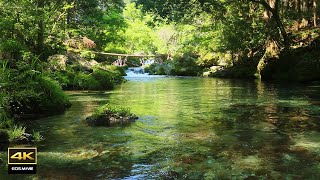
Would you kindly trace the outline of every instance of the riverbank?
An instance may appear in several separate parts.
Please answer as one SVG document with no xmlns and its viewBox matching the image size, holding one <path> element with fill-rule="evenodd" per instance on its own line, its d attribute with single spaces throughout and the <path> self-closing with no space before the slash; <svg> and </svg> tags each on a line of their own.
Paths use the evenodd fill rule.
<svg viewBox="0 0 320 180">
<path fill-rule="evenodd" d="M 201 76 L 221 78 L 259 79 L 266 81 L 294 81 L 298 82 L 319 81 L 320 79 L 320 58 L 320 38 L 319 36 L 320 32 L 318 28 L 308 28 L 292 33 L 291 38 L 292 43 L 289 49 L 285 49 L 279 45 L 277 41 L 267 41 L 264 46 L 257 49 L 246 52 L 241 52 L 237 55 L 223 54 L 213 56 L 207 60 L 203 57 L 190 53 L 186 53 L 173 57 L 173 59 L 158 63 L 146 66 L 145 71 L 151 74 L 160 75 L 187 76 Z"/>
<path fill-rule="evenodd" d="M 125 81 L 123 77 L 125 73 L 123 68 L 114 66 L 104 65 L 93 60 L 82 58 L 77 55 L 56 55 L 49 57 L 48 62 L 42 62 L 32 54 L 25 53 L 19 61 L 1 61 L 0 67 L 0 132 L 0 144 L 5 144 L 18 142 L 31 143 L 31 139 L 26 136 L 38 133 L 31 129 L 27 129 L 21 125 L 23 121 L 30 121 L 43 117 L 61 114 L 71 106 L 69 98 L 62 90 L 108 90 L 113 89 L 115 85 L 119 84 Z"/>
<path fill-rule="evenodd" d="M 292 44 L 289 50 L 282 49 L 277 46 L 275 42 L 269 42 L 264 49 L 262 49 L 256 53 L 256 55 L 250 58 L 246 58 L 241 59 L 232 66 L 220 69 L 220 70 L 209 72 L 209 77 L 238 78 L 250 79 L 257 78 L 266 81 L 294 81 L 298 82 L 319 81 L 320 79 L 320 47 L 319 29 L 315 28 L 308 28 L 304 30 L 295 33 L 292 38 Z"/>
</svg>

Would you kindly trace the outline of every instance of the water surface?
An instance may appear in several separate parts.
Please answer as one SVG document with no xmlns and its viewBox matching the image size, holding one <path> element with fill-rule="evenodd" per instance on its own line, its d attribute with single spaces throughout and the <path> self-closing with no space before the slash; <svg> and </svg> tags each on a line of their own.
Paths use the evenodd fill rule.
<svg viewBox="0 0 320 180">
<path fill-rule="evenodd" d="M 123 84 L 112 91 L 104 92 L 67 92 L 70 96 L 73 105 L 65 114 L 53 117 L 41 119 L 27 124 L 41 132 L 46 139 L 38 145 L 38 174 L 34 176 L 16 176 L 14 177 L 43 179 L 47 178 L 70 179 L 222 179 L 244 179 L 248 178 L 259 179 L 277 179 L 281 178 L 298 179 L 317 179 L 320 175 L 320 83 L 302 84 L 268 84 L 258 81 L 169 77 L 151 76 L 128 78 L 128 82 Z M 83 123 L 84 118 L 91 114 L 94 108 L 105 103 L 124 105 L 130 107 L 133 113 L 139 116 L 139 120 L 129 126 L 112 128 L 98 127 L 90 127 Z M 0 175 L 0 179 L 10 177 L 6 175 Z"/>
</svg>

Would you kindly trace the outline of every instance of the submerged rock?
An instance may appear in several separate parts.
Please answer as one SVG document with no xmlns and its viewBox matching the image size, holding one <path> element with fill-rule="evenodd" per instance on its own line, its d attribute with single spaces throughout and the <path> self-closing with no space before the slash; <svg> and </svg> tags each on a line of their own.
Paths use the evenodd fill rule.
<svg viewBox="0 0 320 180">
<path fill-rule="evenodd" d="M 97 108 L 92 116 L 86 118 L 86 123 L 91 126 L 105 126 L 109 127 L 119 125 L 125 125 L 135 121 L 138 117 L 136 115 L 132 114 L 128 108 L 121 106 L 112 106 L 108 104 L 101 107 Z"/>
</svg>

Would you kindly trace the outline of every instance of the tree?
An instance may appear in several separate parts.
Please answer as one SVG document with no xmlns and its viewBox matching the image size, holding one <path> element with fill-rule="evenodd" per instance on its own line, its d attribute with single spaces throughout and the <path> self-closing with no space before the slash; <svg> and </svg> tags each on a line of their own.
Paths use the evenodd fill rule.
<svg viewBox="0 0 320 180">
<path fill-rule="evenodd" d="M 316 28 L 317 24 L 317 0 L 313 0 L 313 19 L 314 25 Z"/>
<path fill-rule="evenodd" d="M 280 0 L 272 0 L 268 3 L 264 0 L 248 0 L 254 3 L 258 3 L 262 5 L 266 10 L 272 13 L 272 17 L 276 23 L 281 35 L 282 35 L 283 41 L 283 43 L 286 49 L 288 49 L 290 45 L 290 40 L 287 33 L 283 23 L 279 14 L 279 6 Z"/>
</svg>

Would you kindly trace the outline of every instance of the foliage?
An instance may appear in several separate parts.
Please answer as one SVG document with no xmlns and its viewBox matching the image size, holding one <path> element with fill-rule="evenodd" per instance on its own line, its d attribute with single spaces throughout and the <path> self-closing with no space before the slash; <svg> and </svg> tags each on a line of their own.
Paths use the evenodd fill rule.
<svg viewBox="0 0 320 180">
<path fill-rule="evenodd" d="M 98 116 L 112 114 L 116 114 L 120 116 L 131 116 L 132 114 L 129 109 L 129 108 L 123 106 L 117 105 L 113 105 L 107 104 L 97 108 L 94 113 L 93 116 Z"/>
<path fill-rule="evenodd" d="M 146 53 L 155 52 L 155 48 L 153 44 L 154 39 L 155 39 L 154 35 L 153 30 L 149 25 L 153 23 L 153 18 L 152 14 L 143 14 L 140 7 L 137 8 L 135 3 L 128 3 L 123 12 L 126 22 L 128 25 L 128 27 L 124 33 L 125 44 L 124 48 L 125 47 L 129 53 L 142 52 Z"/>
<path fill-rule="evenodd" d="M 118 84 L 124 81 L 123 75 L 125 75 L 124 69 L 120 67 L 110 66 L 100 66 L 102 67 L 96 66 L 98 67 L 93 68 L 92 73 L 79 70 L 75 70 L 68 66 L 67 67 L 66 71 L 55 71 L 51 74 L 52 78 L 55 78 L 63 88 L 63 89 L 76 90 L 108 90 L 113 88 L 115 84 Z"/>
<path fill-rule="evenodd" d="M 32 141 L 35 142 L 39 142 L 44 140 L 44 137 L 39 133 L 41 132 L 37 132 L 33 131 L 32 136 Z"/>
<path fill-rule="evenodd" d="M 86 121 L 89 125 L 94 126 L 111 126 L 119 124 L 121 125 L 128 124 L 128 123 L 137 119 L 137 116 L 136 116 L 130 112 L 129 108 L 123 106 L 106 104 L 106 105 L 96 108 L 92 116 L 86 118 Z"/>
<path fill-rule="evenodd" d="M 7 130 L 1 129 L 0 130 L 0 144 L 7 143 L 9 140 L 9 135 Z"/>
<path fill-rule="evenodd" d="M 9 140 L 10 142 L 22 140 L 22 139 L 27 138 L 23 135 L 25 134 L 26 127 L 22 126 L 20 126 L 14 125 L 16 126 L 12 126 L 14 127 L 8 130 Z"/>
<path fill-rule="evenodd" d="M 172 59 L 174 60 L 163 62 L 165 63 L 157 64 L 153 64 L 145 68 L 145 71 L 151 74 L 162 75 L 166 75 L 185 76 L 197 76 L 201 69 L 197 64 L 196 62 L 197 58 L 197 56 L 192 54 L 185 54 L 182 56 L 177 56 Z"/>
</svg>

